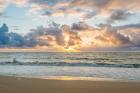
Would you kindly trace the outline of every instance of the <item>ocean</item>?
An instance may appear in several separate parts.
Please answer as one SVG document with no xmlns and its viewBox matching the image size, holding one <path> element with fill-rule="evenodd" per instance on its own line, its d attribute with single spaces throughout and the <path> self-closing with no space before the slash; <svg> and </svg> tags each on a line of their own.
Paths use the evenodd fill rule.
<svg viewBox="0 0 140 93">
<path fill-rule="evenodd" d="M 1 52 L 0 55 L 0 76 L 8 76 L 27 77 L 39 78 L 56 79 L 74 79 L 72 78 L 79 79 L 101 79 L 126 80 L 140 80 L 140 52 L 79 52 L 75 53 L 63 52 Z"/>
</svg>

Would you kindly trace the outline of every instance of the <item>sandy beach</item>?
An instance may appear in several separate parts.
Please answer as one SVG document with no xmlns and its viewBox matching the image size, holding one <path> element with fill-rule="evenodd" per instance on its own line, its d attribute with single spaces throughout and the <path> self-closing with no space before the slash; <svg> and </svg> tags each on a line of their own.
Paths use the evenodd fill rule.
<svg viewBox="0 0 140 93">
<path fill-rule="evenodd" d="M 121 82 L 115 81 L 94 81 L 76 80 L 57 80 L 39 79 L 28 78 L 10 77 L 5 77 L 1 76 L 0 79 L 0 93 L 140 93 L 140 82 L 125 82 L 119 81 Z"/>
</svg>

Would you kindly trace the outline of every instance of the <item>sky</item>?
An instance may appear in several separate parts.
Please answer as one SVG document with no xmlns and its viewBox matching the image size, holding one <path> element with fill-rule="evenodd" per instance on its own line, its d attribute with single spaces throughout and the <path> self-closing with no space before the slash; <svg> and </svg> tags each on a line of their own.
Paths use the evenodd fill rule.
<svg viewBox="0 0 140 93">
<path fill-rule="evenodd" d="M 82 0 L 0 0 L 0 50 L 18 50 L 47 51 L 72 52 L 95 51 L 140 51 L 140 5 L 139 7 L 140 0 Z"/>
</svg>

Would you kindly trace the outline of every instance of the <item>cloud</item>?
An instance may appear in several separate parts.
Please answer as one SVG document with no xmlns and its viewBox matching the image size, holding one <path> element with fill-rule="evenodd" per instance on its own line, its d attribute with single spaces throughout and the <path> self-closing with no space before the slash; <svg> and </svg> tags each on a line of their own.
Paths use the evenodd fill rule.
<svg viewBox="0 0 140 93">
<path fill-rule="evenodd" d="M 133 14 L 126 10 L 120 9 L 118 10 L 111 11 L 113 12 L 111 14 L 108 21 L 111 22 L 117 21 L 121 21 L 128 20 L 130 16 L 131 18 L 132 15 Z"/>
<path fill-rule="evenodd" d="M 3 13 L 5 9 L 6 8 L 11 4 L 13 4 L 19 6 L 25 6 L 27 4 L 28 0 L 0 0 L 0 13 Z"/>
<path fill-rule="evenodd" d="M 25 43 L 25 38 L 22 36 L 16 33 L 9 33 L 8 36 L 9 34 L 9 39 L 8 46 L 15 47 L 23 47 Z"/>
<path fill-rule="evenodd" d="M 67 15 L 70 16 L 79 16 L 84 19 L 88 19 L 91 18 L 96 15 L 96 13 L 94 9 L 85 9 L 81 7 L 75 7 L 71 6 L 71 2 L 74 0 L 52 0 L 54 1 L 46 0 L 47 1 L 41 0 L 31 0 L 27 3 L 29 3 L 31 7 L 30 12 L 32 14 L 38 14 L 38 13 L 42 15 L 43 16 L 52 16 L 54 17 Z"/>
<path fill-rule="evenodd" d="M 65 50 L 76 50 L 80 51 L 93 49 L 100 48 L 110 48 L 108 47 L 116 48 L 129 47 L 133 46 L 133 41 L 128 37 L 130 36 L 125 36 L 125 35 L 119 32 L 119 30 L 114 27 L 110 26 L 99 27 L 101 28 L 97 29 L 96 27 L 96 29 L 82 22 L 78 22 L 80 23 L 75 23 L 71 26 L 65 25 L 60 26 L 55 24 L 45 28 L 46 27 L 39 27 L 36 29 L 32 29 L 32 32 L 28 35 L 32 38 L 34 38 L 34 40 L 38 41 L 36 46 L 44 47 L 44 46 L 48 48 L 54 48 L 54 50 L 57 48 Z"/>
<path fill-rule="evenodd" d="M 4 11 L 2 10 L 8 6 L 8 5 L 13 4 L 14 4 L 21 7 L 21 6 L 28 7 L 29 11 L 29 14 L 33 15 L 35 14 L 39 14 L 41 16 L 53 16 L 51 17 L 63 16 L 67 15 L 68 16 L 77 16 L 81 18 L 83 21 L 83 19 L 85 20 L 90 19 L 96 16 L 96 15 L 100 15 L 105 16 L 103 15 L 110 16 L 111 19 L 118 18 L 126 16 L 130 14 L 129 12 L 125 12 L 125 10 L 133 11 L 135 12 L 139 10 L 140 9 L 139 5 L 140 1 L 138 0 L 135 1 L 135 2 L 132 0 L 127 0 L 127 3 L 125 0 L 121 1 L 123 0 L 0 0 L 0 11 Z M 123 15 L 125 16 L 120 16 Z"/>
<path fill-rule="evenodd" d="M 105 29 L 107 30 L 104 30 L 102 34 L 96 37 L 96 39 L 103 43 L 104 45 L 104 42 L 119 46 L 120 47 L 128 47 L 132 45 L 132 43 L 129 37 L 123 35 L 119 33 L 118 33 L 117 29 L 116 29 L 112 27 L 109 28 Z"/>
<path fill-rule="evenodd" d="M 9 2 L 18 6 L 25 6 L 29 0 L 9 0 Z"/>
<path fill-rule="evenodd" d="M 95 7 L 99 8 L 107 6 L 110 2 L 112 0 L 85 0 L 87 1 L 83 0 L 72 0 L 74 1 L 70 2 L 70 5 L 73 6 L 80 6 L 92 8 L 97 8 Z"/>
<path fill-rule="evenodd" d="M 90 26 L 83 22 L 79 22 L 77 23 L 73 23 L 71 28 L 74 30 L 78 30 L 78 31 L 82 30 L 86 30 L 92 28 Z"/>
<path fill-rule="evenodd" d="M 114 27 L 106 25 L 96 28 L 90 26 L 83 22 L 78 22 L 80 23 L 73 23 L 73 25 L 72 26 L 64 25 L 61 26 L 61 25 L 54 23 L 51 24 L 45 27 L 41 26 L 34 29 L 31 29 L 31 32 L 30 32 L 24 36 L 22 36 L 16 33 L 10 33 L 8 30 L 8 26 L 5 24 L 2 25 L 2 27 L 0 27 L 0 46 L 2 47 L 28 48 L 37 48 L 42 49 L 42 48 L 55 51 L 59 50 L 60 51 L 87 51 L 99 49 L 107 49 L 109 50 L 111 48 L 117 49 L 126 48 L 139 47 L 140 45 L 140 37 L 139 39 L 140 32 L 139 28 L 134 26 L 125 26 L 124 24 L 124 27 Z"/>
<path fill-rule="evenodd" d="M 8 0 L 0 0 L 0 13 L 2 13 L 7 6 L 8 4 Z"/>
<path fill-rule="evenodd" d="M 3 24 L 1 28 L 0 26 L 0 44 L 2 44 L 3 45 L 8 43 L 9 38 L 7 32 L 8 32 L 8 28 L 6 24 Z"/>
<path fill-rule="evenodd" d="M 16 47 L 14 48 L 19 47 L 21 48 L 26 47 L 33 47 L 35 44 L 36 46 L 36 44 L 33 38 L 31 39 L 28 38 L 20 35 L 21 34 L 10 32 L 9 33 L 9 29 L 7 25 L 8 24 L 3 24 L 0 28 L 0 47 L 4 47 L 3 48 L 7 47 L 11 48 L 12 47 Z"/>
<path fill-rule="evenodd" d="M 49 27 L 45 27 L 47 28 L 41 26 L 36 29 L 31 29 L 31 33 L 27 34 L 30 35 L 28 36 L 38 40 L 39 42 L 38 43 L 42 45 L 48 45 L 48 46 L 52 45 L 51 42 L 53 41 L 58 44 L 60 45 L 63 44 L 62 32 L 56 23 L 51 23 L 53 24 L 49 25 Z M 46 42 L 42 41 L 45 40 L 46 40 Z"/>
<path fill-rule="evenodd" d="M 16 33 L 11 33 L 13 32 L 9 33 L 9 29 L 7 25 L 5 24 L 3 24 L 1 28 L 0 26 L 0 47 L 20 47 L 24 46 L 24 37 Z"/>
<path fill-rule="evenodd" d="M 130 24 L 116 27 L 119 31 L 118 32 L 125 36 L 129 37 L 132 42 L 133 42 L 133 46 L 135 47 L 139 47 L 140 45 L 140 39 L 139 34 L 140 36 L 140 23 L 136 24 Z"/>
<path fill-rule="evenodd" d="M 140 24 L 129 23 L 124 23 L 127 21 L 131 22 L 131 17 L 135 17 L 135 20 L 139 18 L 134 16 L 134 15 L 139 12 L 140 8 L 139 4 L 140 0 L 136 0 L 135 2 L 132 0 L 0 0 L 0 17 L 4 16 L 3 12 L 6 7 L 11 4 L 15 5 L 18 7 L 26 7 L 32 15 L 38 15 L 34 17 L 43 16 L 52 19 L 54 18 L 52 17 L 60 18 L 58 17 L 63 16 L 71 19 L 73 18 L 77 18 L 76 22 L 79 18 L 81 22 L 75 23 L 71 25 L 63 24 L 57 24 L 54 22 L 51 24 L 47 26 L 39 26 L 35 28 L 31 29 L 31 30 L 27 35 L 23 36 L 20 35 L 16 33 L 11 33 L 7 30 L 4 30 L 9 28 L 8 27 L 5 23 L 0 29 L 0 45 L 3 47 L 39 47 L 55 49 L 70 50 L 87 50 L 99 48 L 109 48 L 111 47 L 116 48 L 139 47 L 140 45 L 140 37 L 139 39 L 140 31 Z M 85 23 L 93 23 L 94 26 L 96 23 L 100 23 L 99 20 L 103 24 L 97 25 L 96 24 L 97 28 L 88 25 L 88 24 Z M 120 26 L 114 26 L 114 24 L 116 25 L 120 24 L 118 25 Z M 93 20 L 89 20 L 87 19 L 91 19 L 94 18 Z M 100 18 L 97 21 L 96 18 Z"/>
<path fill-rule="evenodd" d="M 138 0 L 135 1 L 135 2 L 132 0 L 126 0 L 128 1 L 124 0 L 123 1 L 121 0 L 73 0 L 71 3 L 72 6 L 80 6 L 92 8 L 96 8 L 100 10 L 104 10 L 105 11 L 115 9 L 133 9 L 137 7 L 139 7 L 139 3 L 140 1 Z"/>
<path fill-rule="evenodd" d="M 126 19 L 131 15 L 131 12 L 134 13 L 138 11 L 139 11 L 140 7 L 139 6 L 140 1 L 138 0 L 135 1 L 135 2 L 132 0 L 113 0 L 29 0 L 28 3 L 28 4 L 30 7 L 29 13 L 32 15 L 37 14 L 41 15 L 40 16 L 56 17 L 60 16 L 59 17 L 67 16 L 65 15 L 72 17 L 77 17 L 81 19 L 79 20 L 87 20 L 98 16 L 101 17 L 108 17 L 111 19 L 108 21 L 113 21 L 122 19 L 127 18 L 124 20 L 128 20 L 130 19 Z M 123 19 L 122 21 L 124 21 Z"/>
<path fill-rule="evenodd" d="M 133 23 L 135 24 L 130 24 L 119 26 L 116 27 L 119 29 L 133 29 L 131 28 L 136 29 L 140 29 L 140 23 L 135 23 L 137 24 Z"/>
<path fill-rule="evenodd" d="M 69 49 L 71 47 L 75 47 L 79 45 L 80 43 L 80 38 L 77 34 L 77 32 L 71 31 L 71 28 L 69 26 L 65 25 L 64 25 L 60 27 L 56 23 L 52 23 L 49 27 L 45 28 L 46 27 L 38 27 L 37 29 L 33 29 L 31 30 L 32 32 L 28 34 L 30 37 L 35 39 L 39 42 L 38 43 L 37 45 L 39 46 L 54 47 L 62 47 L 63 50 L 63 48 L 66 49 L 64 48 Z"/>
</svg>

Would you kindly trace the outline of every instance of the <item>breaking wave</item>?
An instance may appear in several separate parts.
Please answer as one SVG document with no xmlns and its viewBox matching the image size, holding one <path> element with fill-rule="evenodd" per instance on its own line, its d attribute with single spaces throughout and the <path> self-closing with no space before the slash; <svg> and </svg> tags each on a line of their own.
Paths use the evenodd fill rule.
<svg viewBox="0 0 140 93">
<path fill-rule="evenodd" d="M 115 64 L 111 63 L 88 63 L 74 62 L 69 63 L 71 62 L 37 62 L 39 61 L 31 62 L 25 62 L 13 61 L 11 62 L 0 62 L 0 65 L 25 65 L 40 66 L 78 66 L 93 67 L 111 67 L 126 68 L 140 68 L 140 64 L 123 64 L 119 63 L 117 64 L 113 63 Z"/>
</svg>

